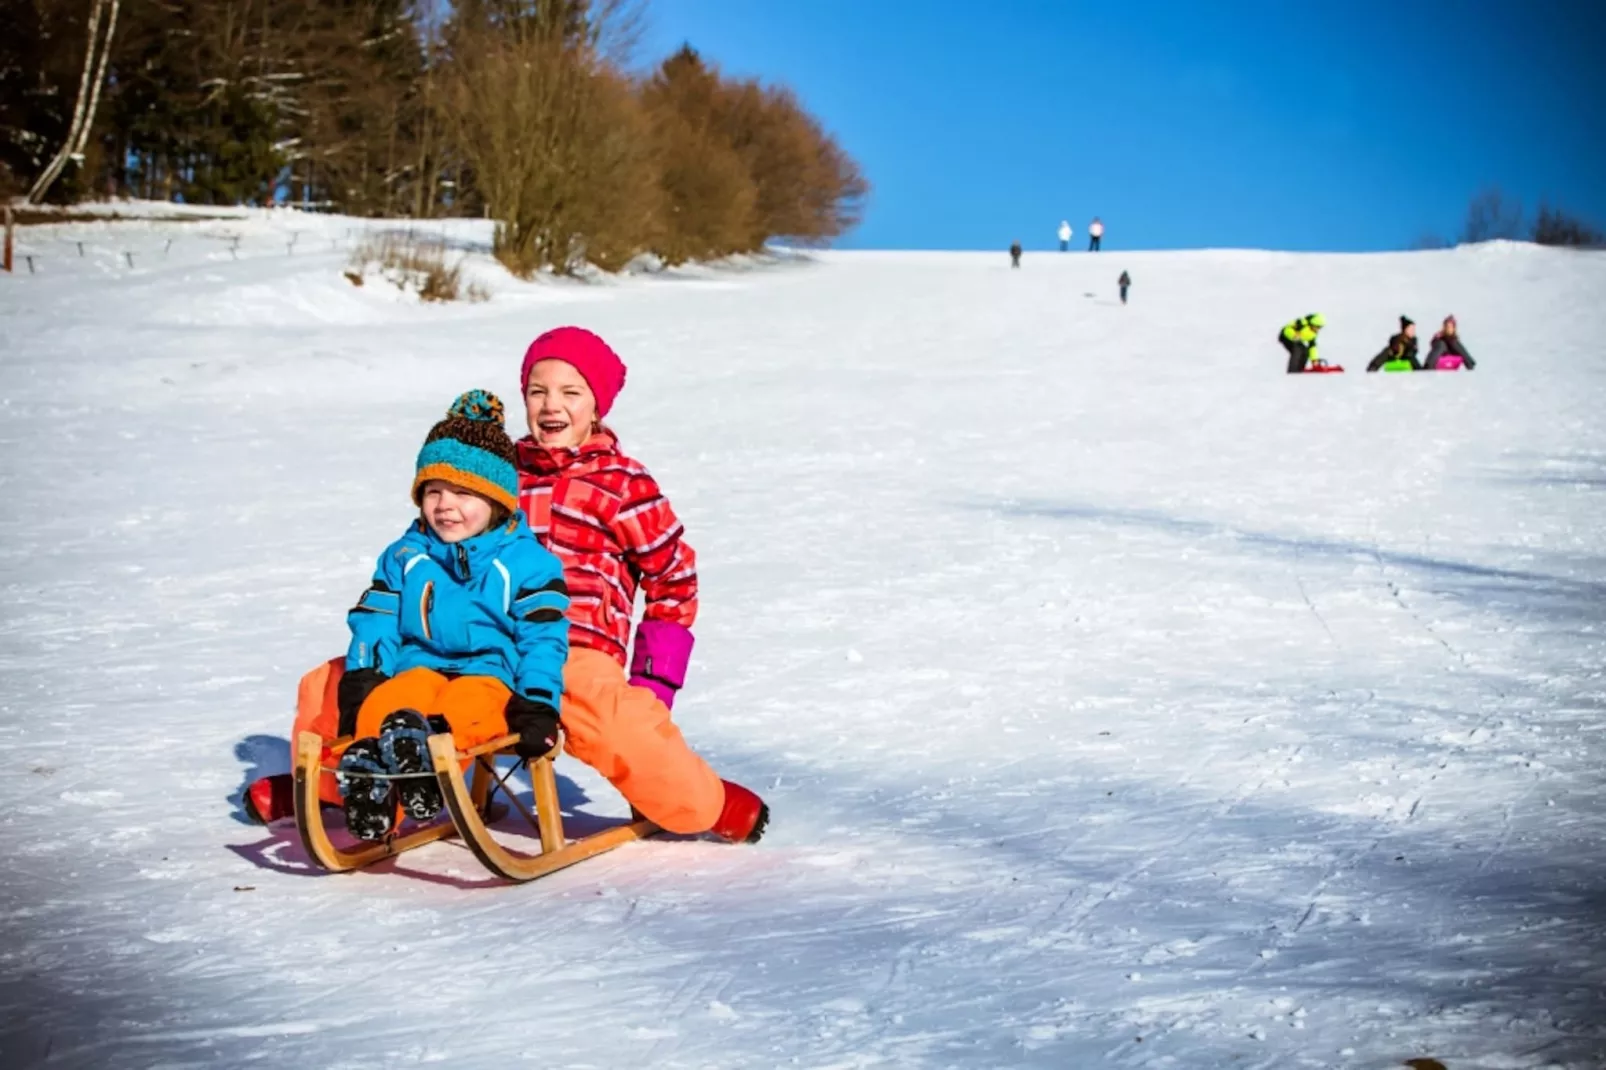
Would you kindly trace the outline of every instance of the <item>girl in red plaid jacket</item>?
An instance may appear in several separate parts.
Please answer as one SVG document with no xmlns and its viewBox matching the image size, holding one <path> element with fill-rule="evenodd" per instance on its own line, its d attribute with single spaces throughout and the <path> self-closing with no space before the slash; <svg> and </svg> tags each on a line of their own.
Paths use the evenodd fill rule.
<svg viewBox="0 0 1606 1070">
<path fill-rule="evenodd" d="M 696 557 L 672 508 L 645 467 L 619 451 L 617 437 L 601 423 L 624 384 L 627 369 L 601 337 L 579 327 L 560 327 L 537 337 L 524 355 L 521 377 L 530 433 L 516 444 L 520 504 L 540 542 L 562 561 L 569 596 L 570 654 L 565 667 L 561 716 L 568 752 L 600 771 L 641 814 L 669 831 L 686 834 L 709 831 L 731 841 L 756 842 L 768 821 L 768 807 L 748 789 L 721 779 L 684 741 L 669 712 L 676 693 L 684 683 L 697 607 Z M 633 610 L 638 588 L 645 594 L 646 611 L 630 645 Z"/>
</svg>

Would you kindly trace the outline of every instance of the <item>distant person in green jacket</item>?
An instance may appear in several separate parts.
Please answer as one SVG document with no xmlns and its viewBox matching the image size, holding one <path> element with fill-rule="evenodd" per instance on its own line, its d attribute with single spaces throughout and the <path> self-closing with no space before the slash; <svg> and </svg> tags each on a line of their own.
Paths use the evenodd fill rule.
<svg viewBox="0 0 1606 1070">
<path fill-rule="evenodd" d="M 1407 317 L 1400 316 L 1400 332 L 1392 336 L 1383 350 L 1374 357 L 1367 367 L 1366 372 L 1376 372 L 1382 370 L 1385 364 L 1395 361 L 1407 361 L 1413 371 L 1422 370 L 1417 358 L 1418 346 L 1415 323 Z"/>
<path fill-rule="evenodd" d="M 1287 373 L 1292 374 L 1305 372 L 1308 362 L 1319 361 L 1317 341 L 1320 330 L 1325 326 L 1325 319 L 1320 313 L 1314 313 L 1290 322 L 1283 327 L 1279 335 L 1279 341 L 1288 354 Z"/>
</svg>

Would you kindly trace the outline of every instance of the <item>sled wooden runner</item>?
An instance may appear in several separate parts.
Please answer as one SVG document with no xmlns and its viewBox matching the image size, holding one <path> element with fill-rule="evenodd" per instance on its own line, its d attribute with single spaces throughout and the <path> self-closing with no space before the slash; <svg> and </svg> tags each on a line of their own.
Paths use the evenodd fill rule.
<svg viewBox="0 0 1606 1070">
<path fill-rule="evenodd" d="M 522 882 L 536 879 L 624 844 L 650 836 L 661 830 L 651 822 L 640 818 L 570 842 L 564 834 L 553 763 L 553 753 L 528 763 L 536 808 L 533 815 L 508 792 L 508 798 L 539 835 L 542 851 L 537 855 L 523 855 L 507 849 L 494 838 L 466 786 L 460 764 L 465 754 L 457 753 L 450 733 L 430 737 L 429 746 L 440 787 L 455 826 L 477 858 L 492 872 L 508 880 Z M 489 754 L 470 751 L 476 761 L 475 787 L 495 774 Z"/>
<path fill-rule="evenodd" d="M 450 821 L 441 819 L 407 833 L 376 843 L 361 843 L 348 850 L 334 845 L 324 824 L 319 788 L 325 744 L 323 738 L 312 732 L 303 732 L 298 740 L 294 766 L 295 816 L 298 833 L 308 856 L 323 868 L 337 873 L 363 867 L 406 850 L 453 835 L 457 831 Z M 330 745 L 331 754 L 338 756 L 351 741 L 343 738 Z"/>
<path fill-rule="evenodd" d="M 297 742 L 294 769 L 296 826 L 305 850 L 318 865 L 333 872 L 349 871 L 452 835 L 462 835 L 469 848 L 487 869 L 506 880 L 531 881 L 631 841 L 645 838 L 660 831 L 656 825 L 639 818 L 569 843 L 564 833 L 551 754 L 528 764 L 535 802 L 534 814 L 505 787 L 506 776 L 498 778 L 493 759 L 500 754 L 510 754 L 519 737 L 508 734 L 460 753 L 450 733 L 430 736 L 429 747 L 446 805 L 442 814 L 431 822 L 380 842 L 343 849 L 333 842 L 324 823 L 319 788 L 326 753 L 337 757 L 352 740 L 342 739 L 327 745 L 317 733 L 303 732 Z M 486 821 L 490 802 L 499 789 L 539 836 L 542 851 L 536 855 L 523 855 L 499 844 Z M 461 765 L 472 761 L 474 774 L 471 788 Z"/>
</svg>

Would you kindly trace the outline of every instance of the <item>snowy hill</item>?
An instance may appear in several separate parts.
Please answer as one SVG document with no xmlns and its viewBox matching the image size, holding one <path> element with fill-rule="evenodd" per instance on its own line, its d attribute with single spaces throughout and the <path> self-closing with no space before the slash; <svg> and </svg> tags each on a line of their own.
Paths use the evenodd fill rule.
<svg viewBox="0 0 1606 1070">
<path fill-rule="evenodd" d="M 37 272 L 0 277 L 0 434 L 7 508 L 0 515 L 0 849 L 0 1065 L 23 1066 L 403 1065 L 609 1067 L 1388 1067 L 1430 1057 L 1452 1070 L 1606 1066 L 1606 355 L 1588 318 L 1606 295 L 1606 257 L 1503 244 L 1436 253 L 1308 257 L 1247 251 L 1038 255 L 858 253 L 582 283 L 516 284 L 483 255 L 484 224 L 454 224 L 448 234 L 491 301 L 430 307 L 341 275 L 363 221 L 249 212 L 230 219 L 62 224 L 19 231 Z M 527 886 L 497 885 L 458 844 L 436 844 L 356 875 L 309 870 L 292 828 L 244 825 L 236 794 L 250 776 L 284 769 L 295 677 L 345 646 L 344 613 L 408 515 L 413 454 L 454 394 L 481 385 L 514 399 L 523 345 L 563 321 L 588 325 L 615 343 L 632 371 L 611 423 L 670 493 L 702 561 L 700 641 L 676 720 L 721 772 L 766 794 L 776 821 L 756 848 L 655 840 Z M 1452 311 L 1480 366 L 1465 374 L 1356 375 L 1405 312 L 1427 328 Z M 1353 374 L 1288 378 L 1273 334 L 1286 319 L 1319 309 L 1329 320 L 1322 351 Z M 567 759 L 565 794 L 591 813 L 624 811 L 604 782 Z M 1135 278 L 1130 307 L 1114 301 L 1121 269 Z"/>
</svg>

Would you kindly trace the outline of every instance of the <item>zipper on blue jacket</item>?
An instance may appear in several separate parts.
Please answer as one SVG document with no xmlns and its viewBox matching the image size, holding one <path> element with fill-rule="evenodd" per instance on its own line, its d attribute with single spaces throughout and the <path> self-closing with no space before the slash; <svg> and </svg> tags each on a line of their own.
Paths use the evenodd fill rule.
<svg viewBox="0 0 1606 1070">
<path fill-rule="evenodd" d="M 465 547 L 461 543 L 455 546 L 458 565 L 463 579 L 469 579 L 471 574 L 470 571 L 468 555 Z"/>
</svg>

